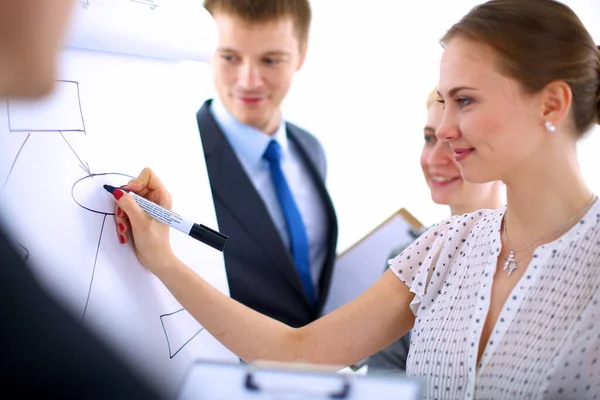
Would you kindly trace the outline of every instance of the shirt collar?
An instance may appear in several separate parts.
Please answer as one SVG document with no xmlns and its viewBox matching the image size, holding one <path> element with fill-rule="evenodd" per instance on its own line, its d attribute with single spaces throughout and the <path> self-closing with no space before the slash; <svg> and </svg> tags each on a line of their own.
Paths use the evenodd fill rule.
<svg viewBox="0 0 600 400">
<path fill-rule="evenodd" d="M 210 109 L 213 116 L 238 156 L 247 163 L 252 166 L 260 166 L 263 161 L 262 157 L 270 141 L 275 140 L 280 144 L 282 151 L 282 159 L 285 158 L 288 152 L 288 143 L 284 120 L 282 117 L 275 134 L 271 136 L 251 126 L 239 122 L 226 108 L 219 98 L 215 97 L 212 102 Z"/>
</svg>

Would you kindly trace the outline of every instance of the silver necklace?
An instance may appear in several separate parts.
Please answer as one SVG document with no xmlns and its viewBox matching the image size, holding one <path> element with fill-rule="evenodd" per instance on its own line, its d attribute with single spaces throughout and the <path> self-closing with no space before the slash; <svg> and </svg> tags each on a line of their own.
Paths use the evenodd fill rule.
<svg viewBox="0 0 600 400">
<path fill-rule="evenodd" d="M 510 242 L 507 231 L 506 211 L 505 215 L 503 231 L 506 243 L 509 250 L 509 254 L 505 259 L 503 270 L 507 271 L 509 277 L 512 272 L 518 268 L 515 256 L 515 253 L 526 250 L 543 241 L 546 240 L 562 231 L 572 223 L 577 218 L 586 212 L 592 205 L 596 199 L 596 195 L 592 195 L 591 199 L 587 202 L 585 206 L 581 209 L 571 218 L 564 224 L 549 234 L 542 237 L 529 244 L 516 249 L 513 248 Z"/>
</svg>

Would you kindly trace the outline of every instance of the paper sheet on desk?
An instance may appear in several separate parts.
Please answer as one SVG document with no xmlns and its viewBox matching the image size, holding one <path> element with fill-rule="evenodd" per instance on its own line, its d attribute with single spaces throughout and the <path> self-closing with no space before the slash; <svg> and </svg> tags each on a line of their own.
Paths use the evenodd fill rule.
<svg viewBox="0 0 600 400">
<path fill-rule="evenodd" d="M 392 251 L 400 246 L 409 244 L 415 239 L 422 228 L 422 224 L 403 208 L 381 224 L 357 243 L 338 256 L 334 268 L 329 294 L 322 314 L 326 314 L 332 311 L 357 297 L 373 284 L 384 272 L 389 257 Z"/>
</svg>

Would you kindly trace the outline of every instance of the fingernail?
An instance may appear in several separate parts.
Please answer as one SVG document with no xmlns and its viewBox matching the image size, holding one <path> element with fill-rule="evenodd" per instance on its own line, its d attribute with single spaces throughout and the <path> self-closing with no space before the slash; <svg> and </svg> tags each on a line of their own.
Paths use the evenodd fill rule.
<svg viewBox="0 0 600 400">
<path fill-rule="evenodd" d="M 119 228 L 121 232 L 124 232 L 125 231 L 125 227 L 124 224 L 120 223 L 118 224 L 119 226 Z"/>
<path fill-rule="evenodd" d="M 113 191 L 113 195 L 117 201 L 123 196 L 124 192 L 121 190 L 117 189 Z"/>
<path fill-rule="evenodd" d="M 119 239 L 121 244 L 124 244 L 125 242 L 125 237 L 123 235 L 119 235 Z"/>
<path fill-rule="evenodd" d="M 117 216 L 121 216 L 122 215 L 122 211 L 119 206 L 117 209 Z"/>
</svg>

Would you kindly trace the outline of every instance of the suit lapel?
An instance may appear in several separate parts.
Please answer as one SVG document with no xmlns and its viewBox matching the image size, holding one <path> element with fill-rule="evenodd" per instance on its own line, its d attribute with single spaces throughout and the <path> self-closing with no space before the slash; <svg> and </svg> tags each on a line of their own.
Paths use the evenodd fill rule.
<svg viewBox="0 0 600 400">
<path fill-rule="evenodd" d="M 306 297 L 289 252 L 285 246 L 263 201 L 209 110 L 211 100 L 207 100 L 198 113 L 197 118 L 203 144 L 212 191 L 216 201 L 220 201 L 235 217 L 257 244 L 283 272 L 301 294 Z M 232 236 L 231 240 L 236 240 Z"/>
<path fill-rule="evenodd" d="M 334 207 L 323 180 L 324 178 L 320 173 L 308 150 L 307 146 L 304 142 L 302 136 L 297 134 L 292 124 L 287 124 L 287 129 L 288 136 L 295 144 L 314 182 L 322 202 L 323 202 L 328 220 L 327 221 L 327 254 L 320 277 L 318 291 L 319 300 L 318 308 L 321 309 L 324 305 L 330 284 L 332 271 L 336 255 L 337 237 L 338 233 L 337 229 L 337 219 Z"/>
</svg>

